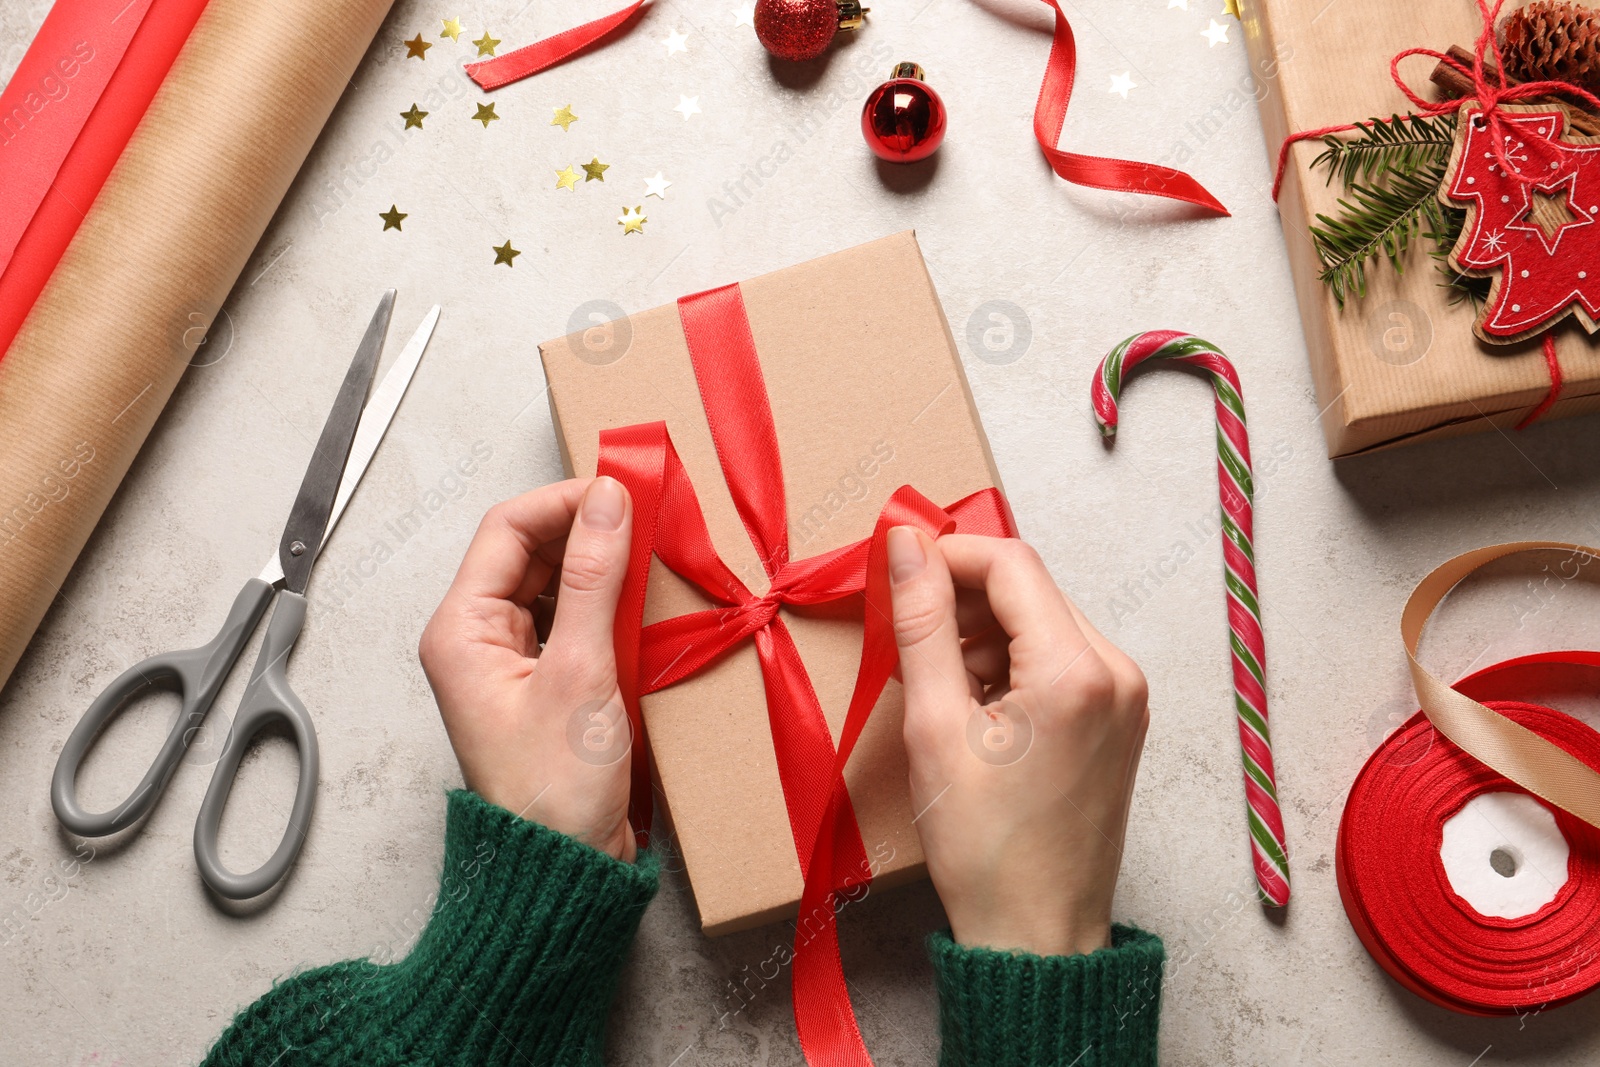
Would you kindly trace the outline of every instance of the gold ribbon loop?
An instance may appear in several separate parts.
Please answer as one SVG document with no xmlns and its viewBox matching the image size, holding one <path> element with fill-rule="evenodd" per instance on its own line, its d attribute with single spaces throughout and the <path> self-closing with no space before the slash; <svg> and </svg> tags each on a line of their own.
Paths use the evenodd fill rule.
<svg viewBox="0 0 1600 1067">
<path fill-rule="evenodd" d="M 1600 558 L 1600 549 L 1570 543 L 1550 541 L 1524 541 L 1487 546 L 1454 557 L 1430 572 L 1413 591 L 1402 614 L 1401 629 L 1419 705 L 1434 727 L 1465 752 L 1526 790 L 1600 829 L 1600 773 L 1556 745 L 1483 704 L 1460 693 L 1428 672 L 1418 661 L 1416 653 L 1423 630 L 1439 603 L 1462 580 L 1496 559 L 1523 552 L 1557 550 L 1587 557 L 1581 566 Z"/>
</svg>

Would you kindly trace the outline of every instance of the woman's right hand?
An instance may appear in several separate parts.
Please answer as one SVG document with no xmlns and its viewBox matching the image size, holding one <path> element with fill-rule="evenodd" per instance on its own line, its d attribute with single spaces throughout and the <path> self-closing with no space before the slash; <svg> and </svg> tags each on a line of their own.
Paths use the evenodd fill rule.
<svg viewBox="0 0 1600 1067">
<path fill-rule="evenodd" d="M 1148 723 L 1147 685 L 1140 668 L 1096 631 L 1056 586 L 1036 551 L 1019 540 L 952 534 L 935 541 L 911 527 L 896 527 L 889 532 L 888 551 L 895 628 L 905 695 L 904 729 L 916 821 L 931 876 L 958 944 L 1048 955 L 1087 953 L 1110 944 L 1111 907 L 1133 787 Z"/>
</svg>

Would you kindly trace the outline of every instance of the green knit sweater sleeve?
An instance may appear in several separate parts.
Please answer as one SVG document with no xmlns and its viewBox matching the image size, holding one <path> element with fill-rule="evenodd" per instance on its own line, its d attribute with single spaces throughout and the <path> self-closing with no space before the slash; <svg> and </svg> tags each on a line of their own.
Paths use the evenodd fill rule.
<svg viewBox="0 0 1600 1067">
<path fill-rule="evenodd" d="M 1111 946 L 1086 955 L 1048 957 L 961 947 L 944 932 L 930 938 L 941 1004 L 941 1067 L 1151 1067 L 1157 1063 L 1157 1034 L 1164 949 L 1158 937 L 1133 927 L 1113 925 Z"/>
<path fill-rule="evenodd" d="M 412 951 L 398 962 L 351 960 L 297 974 L 239 1013 L 205 1060 L 206 1067 L 297 1067 L 333 1064 L 389 1065 L 595 1067 L 601 1064 L 604 1024 L 627 952 L 658 883 L 658 863 L 646 853 L 634 864 L 619 862 L 573 839 L 525 820 L 464 790 L 449 795 L 444 870 L 432 915 Z"/>
</svg>

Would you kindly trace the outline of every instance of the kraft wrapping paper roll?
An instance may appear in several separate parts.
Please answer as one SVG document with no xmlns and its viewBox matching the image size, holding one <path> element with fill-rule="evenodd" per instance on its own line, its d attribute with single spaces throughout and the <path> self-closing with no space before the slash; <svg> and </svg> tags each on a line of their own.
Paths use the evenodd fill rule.
<svg viewBox="0 0 1600 1067">
<path fill-rule="evenodd" d="M 0 686 L 5 683 L 276 210 L 385 16 L 392 0 L 211 0 L 159 91 L 0 366 Z"/>
</svg>

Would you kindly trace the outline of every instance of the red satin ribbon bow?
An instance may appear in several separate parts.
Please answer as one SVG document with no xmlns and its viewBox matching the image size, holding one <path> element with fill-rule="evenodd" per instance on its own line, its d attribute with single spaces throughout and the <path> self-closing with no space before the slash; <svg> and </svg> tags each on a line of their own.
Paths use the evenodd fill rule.
<svg viewBox="0 0 1600 1067">
<path fill-rule="evenodd" d="M 635 740 L 644 738 L 638 699 L 690 676 L 750 638 L 760 661 L 774 750 L 804 886 L 800 913 L 814 920 L 815 934 L 806 940 L 796 927 L 793 982 L 795 1016 L 801 1048 L 812 1067 L 865 1067 L 871 1063 L 854 1018 L 839 956 L 834 894 L 870 884 L 872 873 L 843 777 L 844 766 L 897 661 L 887 577 L 886 534 L 895 525 L 915 525 L 935 537 L 954 531 L 1014 537 L 1009 511 L 997 489 L 984 489 L 942 510 L 908 485 L 895 491 L 879 516 L 871 537 L 809 559 L 791 560 L 781 459 L 767 393 L 740 289 L 731 285 L 680 299 L 678 306 L 699 389 L 727 486 L 770 582 L 766 592 L 757 596 L 718 556 L 688 476 L 662 422 L 602 431 L 598 471 L 625 484 L 634 501 L 634 539 L 615 629 L 619 681 Z M 779 612 L 780 605 L 819 605 L 864 592 L 864 641 L 857 679 L 837 748 L 796 646 Z M 652 554 L 720 606 L 641 626 Z M 653 810 L 648 761 L 636 745 L 630 815 L 643 843 Z"/>
</svg>

